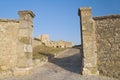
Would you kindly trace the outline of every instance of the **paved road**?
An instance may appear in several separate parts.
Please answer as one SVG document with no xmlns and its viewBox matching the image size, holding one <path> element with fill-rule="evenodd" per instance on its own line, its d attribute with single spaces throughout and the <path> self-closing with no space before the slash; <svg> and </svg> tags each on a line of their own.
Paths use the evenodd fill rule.
<svg viewBox="0 0 120 80">
<path fill-rule="evenodd" d="M 80 59 L 81 55 L 79 49 L 74 49 L 72 48 L 68 50 L 64 52 L 63 52 L 59 55 L 57 57 L 53 58 L 48 62 L 44 65 L 40 67 L 36 68 L 36 70 L 31 75 L 22 77 L 15 77 L 3 79 L 1 80 L 114 80 L 116 79 L 111 79 L 106 77 L 94 76 L 84 76 L 80 75 L 81 71 L 80 66 L 81 68 Z"/>
</svg>

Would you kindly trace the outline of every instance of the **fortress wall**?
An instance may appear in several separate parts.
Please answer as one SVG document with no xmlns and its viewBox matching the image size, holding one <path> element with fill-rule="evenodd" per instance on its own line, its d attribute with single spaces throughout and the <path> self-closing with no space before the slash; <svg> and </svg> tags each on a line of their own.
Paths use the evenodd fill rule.
<svg viewBox="0 0 120 80">
<path fill-rule="evenodd" d="M 40 40 L 34 39 L 33 40 L 33 47 L 39 46 L 43 44 Z"/>
<path fill-rule="evenodd" d="M 48 42 L 49 42 L 49 35 L 47 34 L 41 34 L 43 35 L 39 35 L 38 38 L 40 40 L 45 43 Z"/>
<path fill-rule="evenodd" d="M 64 45 L 65 43 L 65 47 L 72 47 L 73 45 L 73 43 L 71 42 L 65 42 Z"/>
<path fill-rule="evenodd" d="M 16 66 L 17 56 L 16 52 L 17 53 L 16 49 L 17 50 L 16 48 L 17 44 L 17 36 L 18 32 L 17 34 L 19 23 L 18 21 L 14 20 L 0 19 L 0 71 L 10 69 Z"/>
<path fill-rule="evenodd" d="M 0 19 L 0 78 L 3 77 L 9 77 L 15 75 L 13 76 L 24 75 L 29 74 L 29 71 L 31 71 L 32 63 L 32 41 L 33 25 L 33 21 L 32 21 L 35 15 L 31 12 L 33 11 L 19 11 L 19 13 L 18 13 L 20 17 L 20 19 L 18 20 L 2 19 Z"/>
<path fill-rule="evenodd" d="M 54 41 L 50 41 L 49 39 L 49 35 L 47 34 L 41 34 L 43 35 L 39 35 L 36 39 L 40 42 L 49 47 L 60 48 L 66 48 L 74 46 L 73 45 L 73 43 L 72 42 L 62 41 L 64 40 Z"/>
<path fill-rule="evenodd" d="M 93 69 L 97 68 L 97 71 L 98 69 L 100 75 L 102 75 L 112 77 L 118 78 L 120 79 L 120 46 L 120 15 L 113 15 L 97 17 L 92 17 L 91 14 L 91 8 L 80 8 L 79 11 L 80 21 L 81 25 L 82 37 L 83 55 L 84 55 L 83 64 L 83 74 L 86 75 L 86 74 L 89 75 L 93 74 L 91 69 L 93 66 Z M 95 57 L 95 58 L 90 57 L 92 56 Z M 96 65 L 92 64 L 94 63 L 96 63 Z M 88 65 L 90 65 L 91 63 L 91 66 Z M 94 72 L 96 71 L 95 69 Z M 90 54 L 91 56 L 89 56 Z M 95 66 L 97 67 L 94 67 Z"/>
<path fill-rule="evenodd" d="M 98 17 L 92 18 L 95 20 L 96 28 L 96 35 L 97 45 L 98 61 L 98 67 L 100 74 L 112 77 L 115 77 L 120 79 L 120 75 L 119 77 L 120 73 L 120 15 L 111 15 L 109 16 Z"/>
</svg>

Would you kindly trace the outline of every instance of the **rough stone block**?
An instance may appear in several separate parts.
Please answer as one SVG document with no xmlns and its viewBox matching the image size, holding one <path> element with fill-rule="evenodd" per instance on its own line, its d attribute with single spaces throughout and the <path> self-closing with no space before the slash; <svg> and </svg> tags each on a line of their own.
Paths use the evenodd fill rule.
<svg viewBox="0 0 120 80">
<path fill-rule="evenodd" d="M 29 68 L 15 68 L 13 71 L 13 75 L 16 76 L 21 76 L 30 75 L 28 74 L 32 73 L 33 68 L 31 67 L 27 67 Z"/>
</svg>

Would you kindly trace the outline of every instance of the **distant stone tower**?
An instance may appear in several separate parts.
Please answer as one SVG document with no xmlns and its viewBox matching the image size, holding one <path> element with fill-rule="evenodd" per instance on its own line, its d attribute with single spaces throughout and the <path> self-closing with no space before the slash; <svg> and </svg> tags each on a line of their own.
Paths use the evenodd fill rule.
<svg viewBox="0 0 120 80">
<path fill-rule="evenodd" d="M 20 17 L 19 23 L 18 36 L 18 46 L 19 44 L 17 54 L 18 55 L 17 68 L 15 72 L 16 76 L 17 75 L 17 71 L 23 70 L 22 69 L 30 71 L 28 70 L 31 69 L 33 64 L 32 63 L 32 50 L 33 52 L 32 47 L 32 37 L 33 29 L 33 25 L 32 21 L 35 15 L 34 15 L 32 11 L 19 11 L 19 13 L 18 13 Z"/>
<path fill-rule="evenodd" d="M 86 8 L 80 8 L 78 14 L 80 17 L 82 33 L 82 38 L 83 52 L 83 57 L 84 55 L 83 62 L 83 68 L 84 66 L 82 74 L 85 75 L 98 75 L 99 73 L 97 67 L 97 56 L 96 49 L 97 51 L 96 47 L 95 42 L 96 44 L 95 40 L 96 42 L 95 37 L 95 29 L 94 22 L 92 18 L 91 9 L 90 7 Z"/>
<path fill-rule="evenodd" d="M 38 38 L 38 39 L 42 40 L 40 41 L 42 42 L 46 45 L 50 44 L 49 43 L 49 35 L 47 34 L 41 34 L 43 35 L 39 35 Z"/>
<path fill-rule="evenodd" d="M 49 35 L 48 34 L 45 34 L 41 35 L 41 41 L 45 43 L 48 42 L 49 42 Z"/>
</svg>

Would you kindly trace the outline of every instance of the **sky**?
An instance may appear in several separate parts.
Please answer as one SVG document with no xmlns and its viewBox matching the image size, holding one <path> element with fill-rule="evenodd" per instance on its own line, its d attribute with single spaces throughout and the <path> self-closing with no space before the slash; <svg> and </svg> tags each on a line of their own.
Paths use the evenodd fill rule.
<svg viewBox="0 0 120 80">
<path fill-rule="evenodd" d="M 120 14 L 120 0 L 1 0 L 0 3 L 0 18 L 6 18 L 15 19 L 19 19 L 18 11 L 23 10 L 31 10 L 36 15 L 34 19 L 34 31 L 33 36 L 36 37 L 39 35 L 44 34 L 49 34 L 50 40 L 56 41 L 57 40 L 71 41 L 72 42 L 76 45 L 80 44 L 81 43 L 80 26 L 80 20 L 78 14 L 78 8 L 83 7 L 91 7 L 92 9 L 92 16 L 101 16 L 113 14 Z"/>
</svg>

